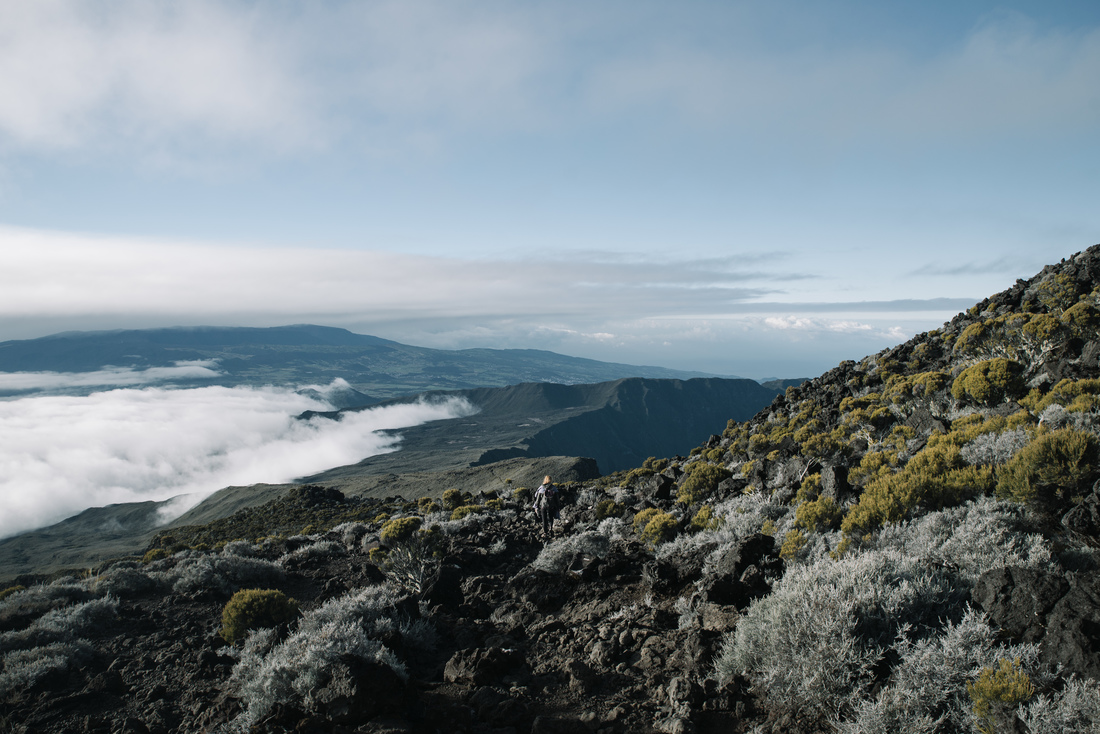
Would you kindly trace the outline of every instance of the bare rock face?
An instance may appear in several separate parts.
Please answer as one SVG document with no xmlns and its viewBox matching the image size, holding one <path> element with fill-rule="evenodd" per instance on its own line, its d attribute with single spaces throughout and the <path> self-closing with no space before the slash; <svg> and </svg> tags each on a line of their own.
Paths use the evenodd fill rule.
<svg viewBox="0 0 1100 734">
<path fill-rule="evenodd" d="M 987 572 L 976 583 L 973 593 L 973 602 L 989 615 L 991 623 L 1000 627 L 1007 636 L 1018 641 L 1039 643 L 1042 659 L 1054 665 L 1061 664 L 1067 673 L 1092 678 L 1100 678 L 1100 581 L 1089 574 L 1044 572 L 1032 569 L 1004 568 Z"/>
</svg>

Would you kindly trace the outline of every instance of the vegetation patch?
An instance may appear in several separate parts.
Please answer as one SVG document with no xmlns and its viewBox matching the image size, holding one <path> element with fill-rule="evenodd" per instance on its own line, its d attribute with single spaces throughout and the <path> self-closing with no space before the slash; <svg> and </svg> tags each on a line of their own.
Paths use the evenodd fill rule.
<svg viewBox="0 0 1100 734">
<path fill-rule="evenodd" d="M 235 593 L 223 609 L 220 636 L 230 644 L 235 644 L 246 637 L 249 631 L 261 628 L 274 627 L 291 621 L 297 618 L 300 610 L 297 602 L 280 591 L 268 589 L 244 589 Z"/>
</svg>

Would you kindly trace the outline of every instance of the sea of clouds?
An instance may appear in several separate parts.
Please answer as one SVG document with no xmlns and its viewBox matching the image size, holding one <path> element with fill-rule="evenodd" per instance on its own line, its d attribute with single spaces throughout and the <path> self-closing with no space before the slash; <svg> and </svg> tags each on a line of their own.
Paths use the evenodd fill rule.
<svg viewBox="0 0 1100 734">
<path fill-rule="evenodd" d="M 0 538 L 43 527 L 92 507 L 124 502 L 159 500 L 188 495 L 172 505 L 177 515 L 213 492 L 226 486 L 281 482 L 399 449 L 400 437 L 382 432 L 469 414 L 476 410 L 461 399 L 381 407 L 344 414 L 341 420 L 318 417 L 300 421 L 294 417 L 307 410 L 332 411 L 330 403 L 280 387 L 204 387 L 175 389 L 159 386 L 107 389 L 86 395 L 38 395 L 0 401 Z M 321 394 L 347 384 L 341 381 L 325 387 L 311 386 Z M 65 380 L 60 376 L 49 379 L 52 386 Z"/>
</svg>

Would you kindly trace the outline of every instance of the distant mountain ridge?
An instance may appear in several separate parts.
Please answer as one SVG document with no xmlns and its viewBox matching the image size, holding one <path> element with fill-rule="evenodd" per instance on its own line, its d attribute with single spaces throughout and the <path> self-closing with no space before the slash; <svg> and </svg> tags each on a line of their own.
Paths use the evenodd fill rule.
<svg viewBox="0 0 1100 734">
<path fill-rule="evenodd" d="M 309 482 L 328 483 L 354 476 L 450 469 L 487 464 L 505 459 L 557 456 L 583 456 L 595 459 L 602 474 L 637 466 L 650 456 L 669 456 L 686 452 L 725 426 L 727 419 L 746 420 L 771 402 L 782 390 L 777 387 L 766 387 L 747 379 L 699 378 L 688 380 L 659 380 L 643 378 L 626 378 L 597 384 L 567 385 L 544 383 L 526 383 L 507 387 L 424 393 L 419 396 L 388 401 L 385 405 L 447 397 L 462 397 L 479 408 L 478 414 L 400 429 L 401 451 L 367 458 L 358 464 L 330 470 L 304 479 Z M 362 408 L 320 414 L 334 417 Z M 319 414 L 307 411 L 302 418 Z"/>
<path fill-rule="evenodd" d="M 340 377 L 359 393 L 352 404 L 360 405 L 431 390 L 448 390 L 494 387 L 530 382 L 550 382 L 568 384 L 597 383 L 628 377 L 679 379 L 715 376 L 704 373 L 597 361 L 533 349 L 485 349 L 443 350 L 412 346 L 339 328 L 311 325 L 268 327 L 187 327 L 89 332 L 66 332 L 36 339 L 0 342 L 0 372 L 92 372 L 108 366 L 142 369 L 173 366 L 180 362 L 215 361 L 219 376 L 176 380 L 189 385 L 327 384 Z"/>
</svg>

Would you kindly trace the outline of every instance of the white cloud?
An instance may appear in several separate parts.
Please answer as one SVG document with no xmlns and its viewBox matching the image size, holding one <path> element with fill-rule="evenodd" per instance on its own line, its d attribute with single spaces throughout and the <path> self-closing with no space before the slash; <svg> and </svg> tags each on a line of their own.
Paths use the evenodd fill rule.
<svg viewBox="0 0 1100 734">
<path fill-rule="evenodd" d="M 286 389 L 206 387 L 182 390 L 156 388 L 111 390 L 82 397 L 29 397 L 0 403 L 0 537 L 46 525 L 90 507 L 114 503 L 164 499 L 189 493 L 193 502 L 224 486 L 281 482 L 399 448 L 399 439 L 376 432 L 472 413 L 470 404 L 456 400 L 382 407 L 348 414 L 340 421 L 318 418 L 300 422 L 293 417 L 305 410 L 330 410 L 332 406 Z"/>
<path fill-rule="evenodd" d="M 191 361 L 177 362 L 175 366 L 140 369 L 129 367 L 115 367 L 80 373 L 36 372 L 0 372 L 0 392 L 19 392 L 107 386 L 131 386 L 178 380 L 215 378 L 223 374 L 214 368 L 216 361 L 195 360 Z"/>
<path fill-rule="evenodd" d="M 626 3 L 614 10 L 534 4 L 454 3 L 425 0 L 311 4 L 245 4 L 204 0 L 167 4 L 125 0 L 109 3 L 41 0 L 0 5 L 0 136 L 16 147 L 41 150 L 108 147 L 185 160 L 208 143 L 233 142 L 277 152 L 323 150 L 347 144 L 357 154 L 436 148 L 457 135 L 502 131 L 574 130 L 614 124 L 645 128 L 670 122 L 758 133 L 753 140 L 864 141 L 867 135 L 893 142 L 939 140 L 946 134 L 974 137 L 1093 130 L 1100 116 L 1100 31 L 1090 27 L 1071 32 L 1041 28 L 1021 16 L 997 15 L 970 33 L 924 53 L 883 43 L 874 32 L 861 39 L 830 39 L 826 27 L 794 43 L 773 33 L 767 11 L 741 5 L 677 15 L 673 32 L 659 5 Z M 716 44 L 712 28 L 721 25 L 731 30 Z M 633 14 L 624 31 L 623 13 Z"/>
</svg>

